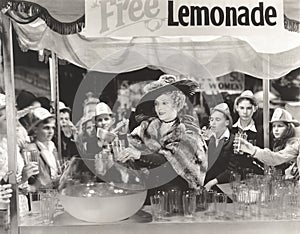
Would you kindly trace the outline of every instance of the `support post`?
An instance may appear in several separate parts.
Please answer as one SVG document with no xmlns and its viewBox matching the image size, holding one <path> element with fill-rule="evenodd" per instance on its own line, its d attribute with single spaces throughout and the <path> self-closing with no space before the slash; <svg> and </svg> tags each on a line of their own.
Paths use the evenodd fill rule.
<svg viewBox="0 0 300 234">
<path fill-rule="evenodd" d="M 9 178 L 9 182 L 12 186 L 13 192 L 10 205 L 10 225 L 9 234 L 18 234 L 18 228 L 19 230 L 18 221 L 18 186 L 16 182 L 17 159 L 17 155 L 16 126 L 16 119 L 15 112 L 16 114 L 15 103 L 15 96 L 14 73 L 13 43 L 12 34 L 12 26 L 10 18 L 1 13 L 2 25 L 3 32 L 2 37 L 3 62 L 4 66 L 3 70 L 4 76 L 4 81 L 6 97 L 6 110 L 7 132 L 7 140 L 8 144 L 7 148 L 9 157 L 8 158 L 8 169 L 14 172 Z"/>
<path fill-rule="evenodd" d="M 58 59 L 55 53 L 51 51 L 51 58 L 49 58 L 50 79 L 51 89 L 51 102 L 53 105 L 55 112 L 56 117 L 57 135 L 57 143 L 58 157 L 60 161 L 62 158 L 61 139 L 61 128 L 59 123 L 60 119 L 59 106 L 59 89 L 58 70 Z"/>
</svg>

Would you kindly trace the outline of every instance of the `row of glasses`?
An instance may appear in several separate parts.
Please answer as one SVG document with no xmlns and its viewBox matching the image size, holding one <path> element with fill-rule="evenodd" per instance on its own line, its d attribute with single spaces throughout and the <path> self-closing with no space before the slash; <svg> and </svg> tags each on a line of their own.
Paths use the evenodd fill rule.
<svg viewBox="0 0 300 234">
<path fill-rule="evenodd" d="M 251 173 L 247 175 L 245 180 L 241 181 L 240 178 L 232 179 L 231 184 L 232 189 L 233 215 L 236 219 L 294 219 L 300 217 L 300 184 L 293 181 L 283 180 L 283 177 L 279 175 L 277 171 L 273 172 L 265 175 L 255 175 Z M 231 178 L 235 178 L 234 174 Z"/>
<path fill-rule="evenodd" d="M 167 220 L 168 217 L 175 216 L 184 216 L 188 218 L 192 218 L 196 210 L 196 193 L 192 190 L 183 191 L 175 189 L 168 190 L 170 191 L 157 190 L 154 194 L 150 196 L 151 209 L 153 222 Z"/>
<path fill-rule="evenodd" d="M 229 219 L 227 207 L 228 198 L 226 194 L 222 193 L 218 193 L 212 190 L 207 191 L 205 188 L 200 188 L 202 189 L 181 191 L 179 190 L 173 189 L 169 191 L 164 191 L 158 190 L 150 197 L 152 217 L 154 222 L 161 221 L 166 221 L 169 217 L 176 216 L 183 216 L 187 220 L 194 220 L 195 218 L 212 219 Z"/>
</svg>

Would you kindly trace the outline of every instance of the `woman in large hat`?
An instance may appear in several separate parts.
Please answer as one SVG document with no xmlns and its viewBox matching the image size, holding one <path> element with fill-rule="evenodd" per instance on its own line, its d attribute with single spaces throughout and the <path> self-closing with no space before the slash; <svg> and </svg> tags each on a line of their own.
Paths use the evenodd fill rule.
<svg viewBox="0 0 300 234">
<path fill-rule="evenodd" d="M 292 115 L 284 109 L 280 108 L 276 108 L 271 118 L 272 130 L 274 141 L 273 151 L 267 148 L 263 149 L 253 145 L 246 140 L 240 139 L 241 145 L 241 150 L 251 155 L 252 157 L 257 159 L 270 166 L 274 166 L 279 165 L 283 163 L 290 162 L 291 167 L 285 170 L 286 178 L 290 178 L 297 175 L 296 165 L 300 166 L 300 151 L 300 139 L 295 136 L 295 127 L 299 126 L 300 124 L 297 120 L 293 119 Z"/>
<path fill-rule="evenodd" d="M 130 147 L 125 149 L 118 159 L 123 162 L 130 160 L 136 160 L 136 165 L 147 171 L 146 185 L 149 189 L 154 188 L 158 188 L 166 190 L 175 189 L 184 190 L 190 188 L 196 188 L 203 185 L 207 166 L 207 156 L 204 149 L 204 143 L 200 135 L 200 129 L 196 121 L 192 116 L 180 114 L 185 105 L 186 95 L 191 96 L 197 91 L 198 85 L 193 81 L 186 79 L 179 80 L 178 77 L 171 75 L 162 75 L 159 79 L 145 86 L 144 90 L 146 93 L 136 110 L 140 111 L 136 116 L 137 120 L 140 121 L 140 125 L 133 130 L 129 137 Z"/>
</svg>

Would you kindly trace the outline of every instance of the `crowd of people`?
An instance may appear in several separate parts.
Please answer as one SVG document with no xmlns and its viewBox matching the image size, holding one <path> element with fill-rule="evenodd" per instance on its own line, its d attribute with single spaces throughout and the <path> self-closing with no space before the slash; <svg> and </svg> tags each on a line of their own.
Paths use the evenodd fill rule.
<svg viewBox="0 0 300 234">
<path fill-rule="evenodd" d="M 243 92 L 235 99 L 233 108 L 229 108 L 228 104 L 224 102 L 212 107 L 209 114 L 209 126 L 201 128 L 198 120 L 192 115 L 187 114 L 183 109 L 189 106 L 189 99 L 198 89 L 197 83 L 191 80 L 179 78 L 173 75 L 165 74 L 144 87 L 144 95 L 141 99 L 134 114 L 136 125 L 130 130 L 128 118 L 116 122 L 116 115 L 108 104 L 100 101 L 88 112 L 84 114 L 80 122 L 80 126 L 75 127 L 71 120 L 71 109 L 61 101 L 59 107 L 60 117 L 61 141 L 57 140 L 55 117 L 49 103 L 24 90 L 17 98 L 17 170 L 16 175 L 24 209 L 29 209 L 26 197 L 26 193 L 37 191 L 41 188 L 58 188 L 64 167 L 75 157 L 95 160 L 96 174 L 101 177 L 97 181 L 110 180 L 126 183 L 130 180 L 130 176 L 137 172 L 142 177 L 149 196 L 157 189 L 171 190 L 175 188 L 179 190 L 196 189 L 204 187 L 208 190 L 220 190 L 216 185 L 230 182 L 232 172 L 240 173 L 242 179 L 246 178 L 247 173 L 264 174 L 265 166 L 275 166 L 282 174 L 285 179 L 297 180 L 299 176 L 297 166 L 300 162 L 300 140 L 296 135 L 295 129 L 300 125 L 287 110 L 280 108 L 275 109 L 270 122 L 272 126 L 273 144 L 271 148 L 264 148 L 263 126 L 255 121 L 254 116 L 258 109 L 258 102 L 250 89 Z M 0 179 L 5 183 L 5 176 L 9 173 L 7 163 L 8 162 L 5 114 L 5 95 L 0 95 Z M 11 189 L 10 185 L 0 185 L 0 202 L 7 203 L 11 195 Z M 238 120 L 233 123 L 231 109 L 238 115 Z M 58 142 L 61 142 L 61 156 L 57 155 Z M 36 153 L 36 161 L 27 156 L 34 152 Z"/>
</svg>

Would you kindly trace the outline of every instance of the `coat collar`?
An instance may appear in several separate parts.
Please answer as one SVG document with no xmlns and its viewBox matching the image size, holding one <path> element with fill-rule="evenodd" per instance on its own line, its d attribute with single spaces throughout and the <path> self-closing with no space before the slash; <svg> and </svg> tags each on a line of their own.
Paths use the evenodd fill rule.
<svg viewBox="0 0 300 234">
<path fill-rule="evenodd" d="M 235 128 L 237 127 L 243 131 L 247 131 L 249 130 L 253 132 L 257 132 L 257 131 L 254 120 L 252 119 L 249 125 L 244 128 L 242 127 L 241 122 L 239 117 L 238 121 L 232 126 Z"/>
</svg>

